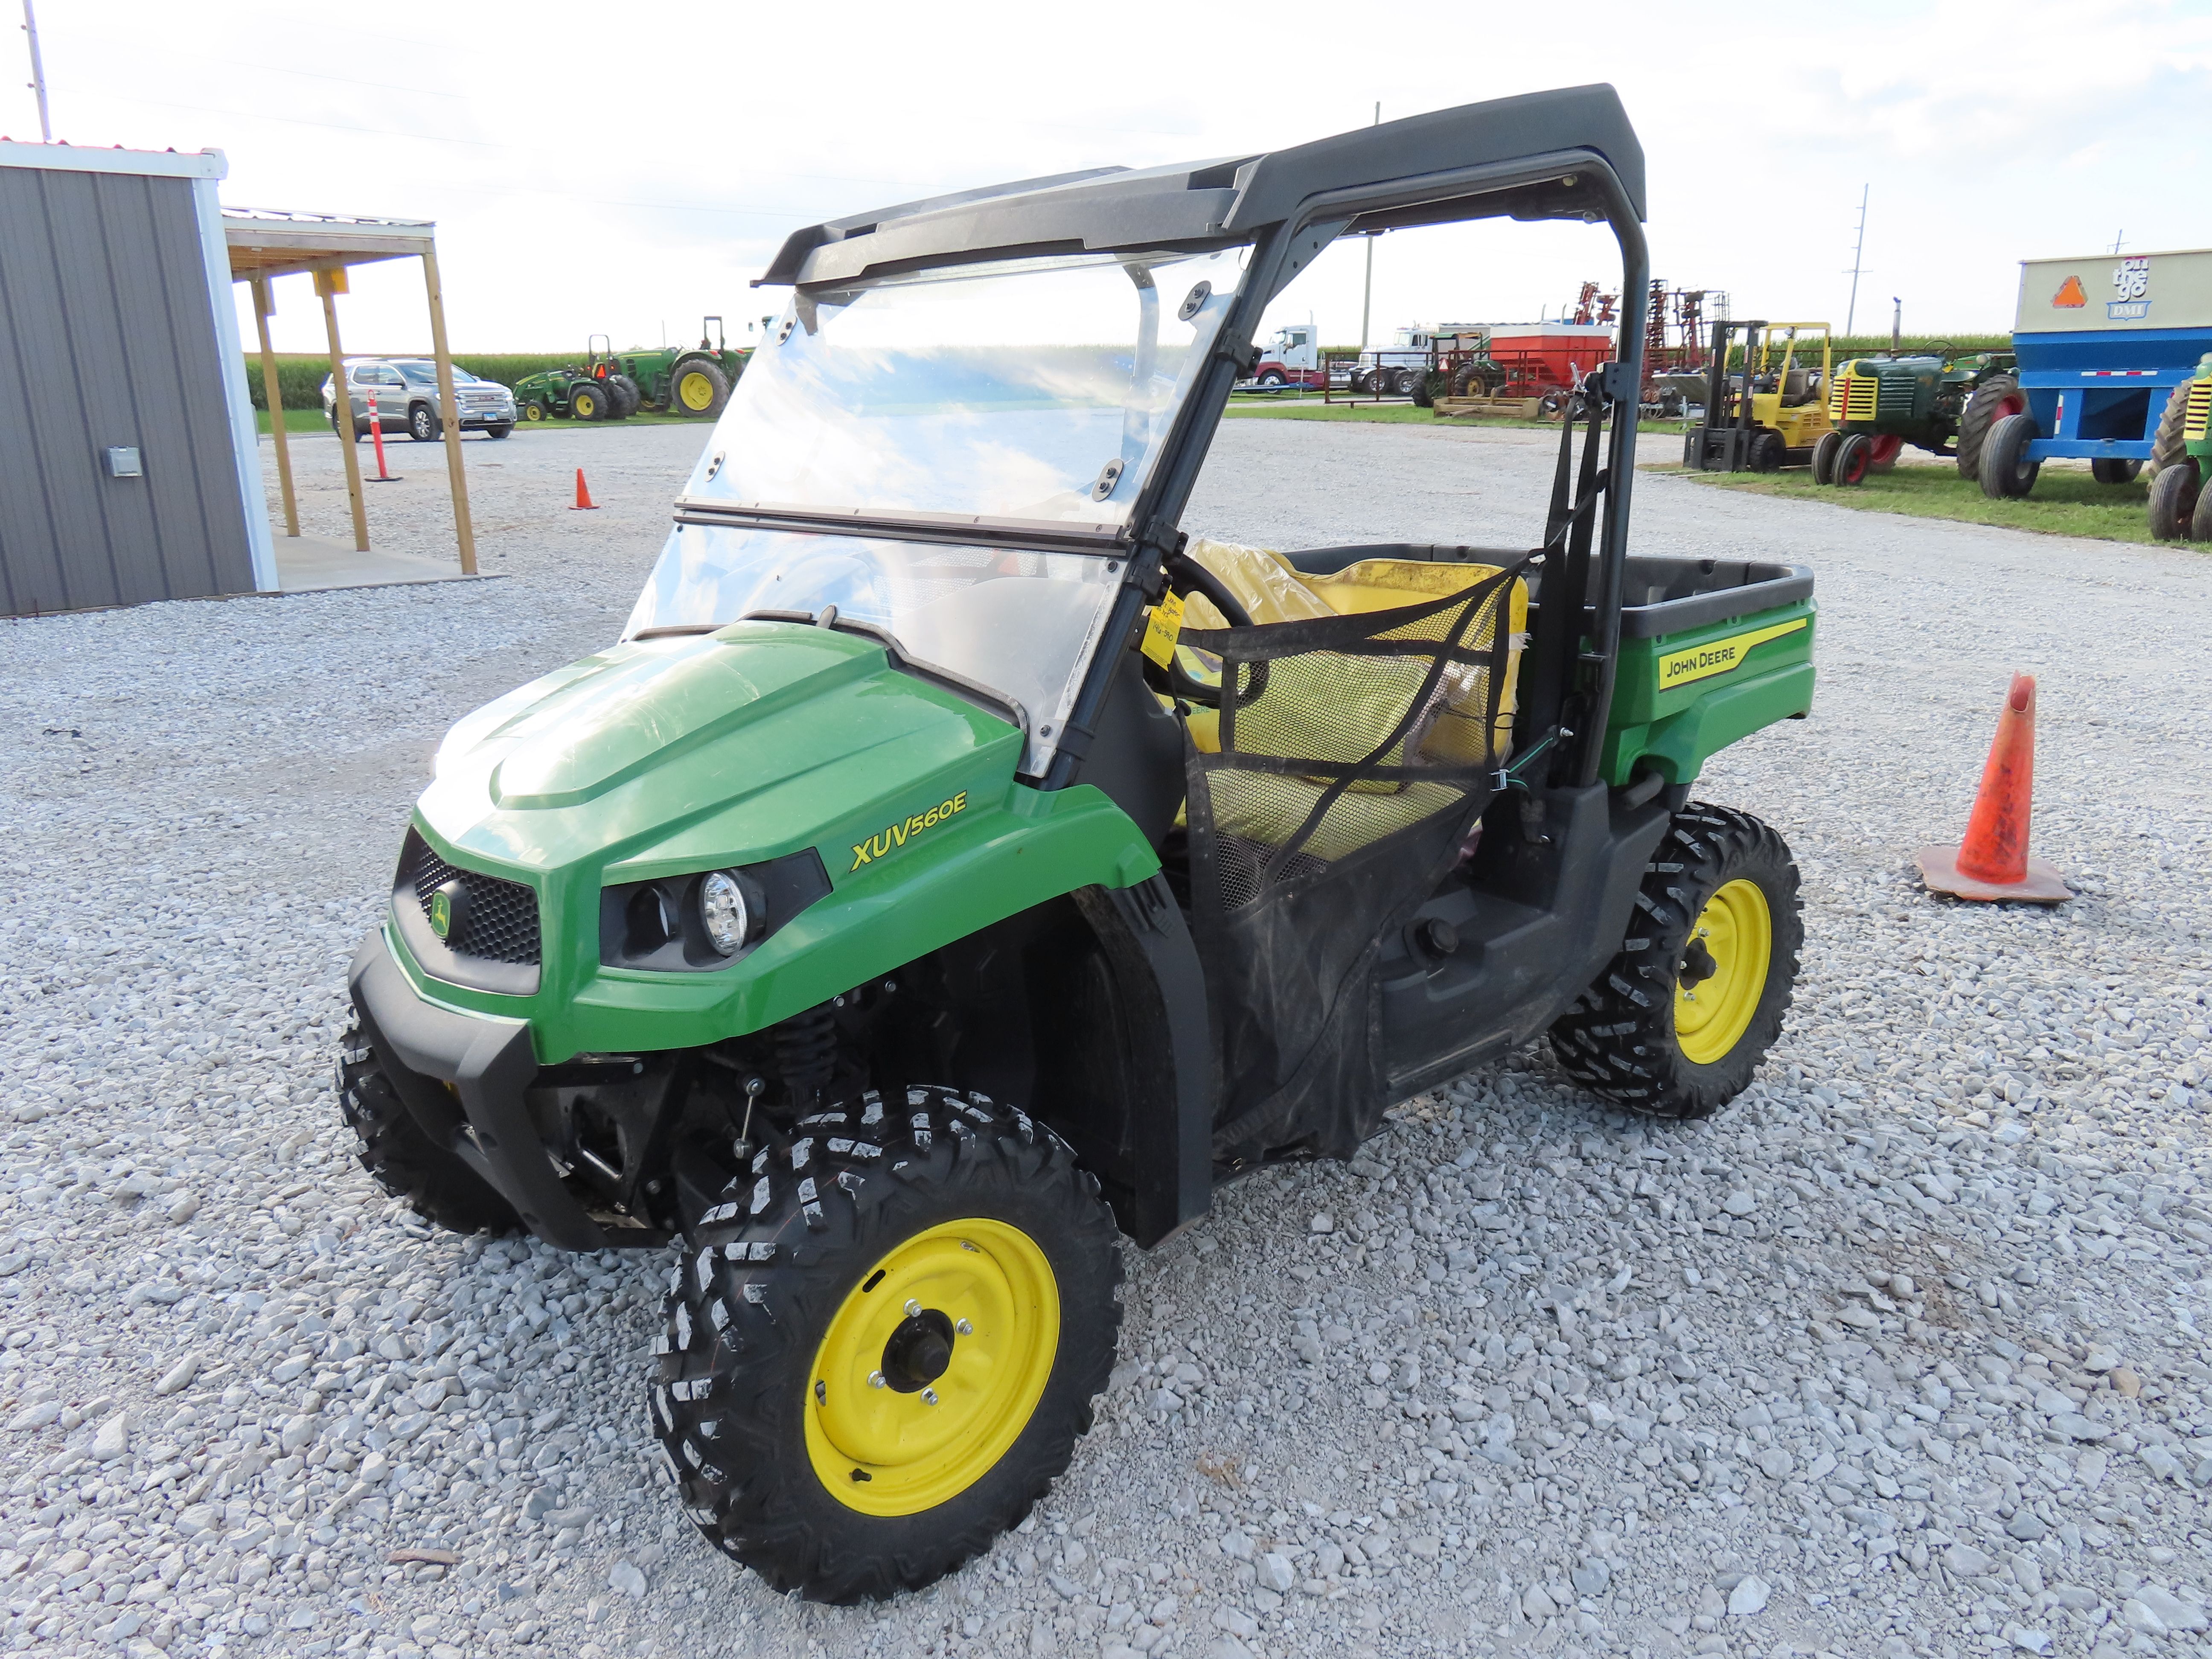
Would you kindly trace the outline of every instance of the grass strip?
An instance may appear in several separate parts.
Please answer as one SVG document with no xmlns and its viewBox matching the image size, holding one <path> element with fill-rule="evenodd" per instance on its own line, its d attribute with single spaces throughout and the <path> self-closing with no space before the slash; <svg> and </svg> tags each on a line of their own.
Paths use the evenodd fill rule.
<svg viewBox="0 0 2212 1659">
<path fill-rule="evenodd" d="M 1900 465 L 1887 472 L 1871 473 L 1860 486 L 1816 486 L 1808 468 L 1771 474 L 1697 472 L 1672 465 L 1650 465 L 1638 471 L 1677 475 L 1714 487 L 1750 494 L 1816 501 L 1857 510 L 1960 521 L 2044 533 L 2141 544 L 2154 544 L 2147 520 L 2147 484 L 2142 480 L 2124 485 L 2100 484 L 2087 471 L 2045 466 L 2029 497 L 1996 501 L 1984 496 L 1977 483 L 1962 478 L 1951 465 Z"/>
</svg>

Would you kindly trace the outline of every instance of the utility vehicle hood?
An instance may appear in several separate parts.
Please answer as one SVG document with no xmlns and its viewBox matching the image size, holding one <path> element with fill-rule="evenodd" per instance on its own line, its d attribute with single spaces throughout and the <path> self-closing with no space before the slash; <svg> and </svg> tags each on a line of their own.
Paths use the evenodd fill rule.
<svg viewBox="0 0 2212 1659">
<path fill-rule="evenodd" d="M 522 866 L 548 870 L 584 860 L 624 862 L 624 876 L 656 874 L 656 866 L 769 858 L 816 842 L 834 846 L 851 819 L 868 824 L 896 801 L 947 781 L 1010 781 L 1023 738 L 1013 725 L 893 665 L 883 647 L 860 637 L 787 623 L 746 622 L 707 635 L 627 642 L 540 678 L 468 715 L 448 733 L 419 810 L 430 826 L 455 846 Z"/>
</svg>

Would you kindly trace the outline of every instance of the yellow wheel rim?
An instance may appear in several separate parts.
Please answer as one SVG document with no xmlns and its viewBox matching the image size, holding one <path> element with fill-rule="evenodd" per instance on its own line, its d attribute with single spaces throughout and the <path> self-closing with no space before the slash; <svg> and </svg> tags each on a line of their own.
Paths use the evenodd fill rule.
<svg viewBox="0 0 2212 1659">
<path fill-rule="evenodd" d="M 898 1245 L 864 1274 L 837 1311 L 817 1351 L 807 1385 L 804 1433 L 817 1477 L 842 1504 L 863 1513 L 887 1516 L 915 1514 L 949 1501 L 982 1478 L 1004 1457 L 1026 1425 L 1049 1378 L 1059 1346 L 1060 1304 L 1055 1279 L 1044 1254 L 1027 1233 L 1000 1222 L 974 1218 L 937 1226 Z M 924 1380 L 940 1357 L 944 1369 Z"/>
<path fill-rule="evenodd" d="M 574 395 L 571 404 L 577 414 L 585 418 L 592 418 L 598 407 L 596 400 L 589 392 L 580 392 Z"/>
<path fill-rule="evenodd" d="M 680 376 L 678 387 L 679 399 L 685 407 L 695 411 L 705 411 L 713 401 L 713 386 L 706 375 L 694 372 Z"/>
<path fill-rule="evenodd" d="M 542 405 L 533 403 L 526 405 L 525 411 L 526 419 L 532 422 L 539 422 L 544 418 L 544 410 Z"/>
<path fill-rule="evenodd" d="M 1692 1062 L 1709 1066 L 1727 1056 L 1745 1033 L 1759 1006 L 1769 973 L 1772 947 L 1771 918 L 1766 898 L 1756 883 L 1740 878 L 1725 883 L 1712 896 L 1694 926 L 1686 953 L 1701 945 L 1712 959 L 1712 973 L 1692 984 L 1686 973 L 1678 982 L 1674 1003 L 1675 1030 L 1680 1051 Z"/>
</svg>

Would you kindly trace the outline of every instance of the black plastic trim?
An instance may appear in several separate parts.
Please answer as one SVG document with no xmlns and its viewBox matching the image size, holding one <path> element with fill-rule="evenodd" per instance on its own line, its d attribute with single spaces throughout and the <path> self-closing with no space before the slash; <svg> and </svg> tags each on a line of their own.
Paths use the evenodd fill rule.
<svg viewBox="0 0 2212 1659">
<path fill-rule="evenodd" d="M 363 941 L 349 970 L 349 987 L 365 1033 L 404 1102 L 422 1126 L 498 1190 L 535 1236 L 556 1247 L 581 1252 L 608 1248 L 607 1237 L 566 1188 L 540 1139 L 524 1098 L 538 1070 L 528 1022 L 442 1009 L 420 999 L 393 957 L 380 928 Z M 465 1121 L 454 1123 L 450 1103 L 457 1098 Z"/>
<path fill-rule="evenodd" d="M 743 866 L 718 865 L 691 872 L 602 887 L 600 907 L 600 963 L 605 966 L 672 973 L 713 972 L 738 964 L 812 903 L 829 895 L 832 886 L 817 851 L 809 847 L 774 860 Z M 753 886 L 747 900 L 758 904 L 758 925 L 737 952 L 725 957 L 709 944 L 698 913 L 697 891 L 706 875 L 726 868 Z M 631 946 L 632 909 L 649 890 L 660 894 L 664 915 L 672 918 L 675 931 L 647 950 Z"/>
</svg>

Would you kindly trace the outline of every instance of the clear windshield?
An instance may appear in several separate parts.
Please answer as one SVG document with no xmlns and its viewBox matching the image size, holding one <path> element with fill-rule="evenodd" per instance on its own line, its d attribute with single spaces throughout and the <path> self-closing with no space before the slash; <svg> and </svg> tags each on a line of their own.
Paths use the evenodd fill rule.
<svg viewBox="0 0 2212 1659">
<path fill-rule="evenodd" d="M 1244 248 L 1203 255 L 1102 256 L 996 263 L 885 279 L 831 293 L 799 294 L 748 365 L 686 489 L 693 501 L 826 510 L 949 514 L 1006 520 L 1115 526 L 1125 522 L 1208 353 L 1241 278 Z"/>
<path fill-rule="evenodd" d="M 886 629 L 907 658 L 988 687 L 1018 702 L 1026 717 L 1027 742 L 1022 771 L 1041 774 L 1054 749 L 1120 577 L 1118 562 L 1093 555 L 1044 553 L 733 527 L 681 526 L 673 532 L 624 629 L 626 639 L 650 629 L 723 624 L 763 611 L 817 613 L 834 604 L 842 617 Z"/>
</svg>

